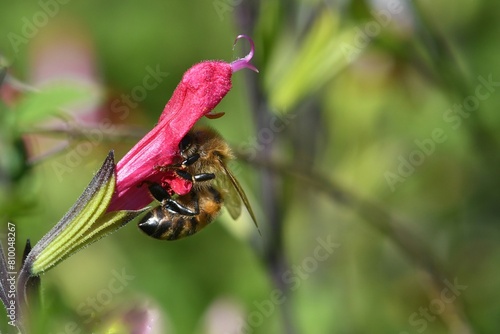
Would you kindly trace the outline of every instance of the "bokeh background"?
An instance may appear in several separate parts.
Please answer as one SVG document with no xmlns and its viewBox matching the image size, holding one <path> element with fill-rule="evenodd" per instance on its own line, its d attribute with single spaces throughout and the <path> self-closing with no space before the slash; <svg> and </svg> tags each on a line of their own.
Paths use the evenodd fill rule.
<svg viewBox="0 0 500 334">
<path fill-rule="evenodd" d="M 2 2 L 0 14 L 0 53 L 9 73 L 1 89 L 0 180 L 0 216 L 2 237 L 8 222 L 16 223 L 18 257 L 27 238 L 36 243 L 64 214 L 87 185 L 111 148 L 119 160 L 155 123 L 184 71 L 203 59 L 233 60 L 248 53 L 248 44 L 241 40 L 232 51 L 233 39 L 242 32 L 252 37 L 257 45 L 253 62 L 261 72 L 242 71 L 233 75 L 233 89 L 216 109 L 227 113 L 220 119 L 199 121 L 216 128 L 240 156 L 231 166 L 249 196 L 260 225 L 261 238 L 247 215 L 234 222 L 225 213 L 198 235 L 175 242 L 156 241 L 142 234 L 133 223 L 70 258 L 42 276 L 42 305 L 33 318 L 38 333 L 399 333 L 497 333 L 500 328 L 499 247 L 500 69 L 498 65 L 499 3 L 491 0 L 431 1 L 376 0 L 370 1 L 254 1 L 244 0 L 107 2 L 66 0 L 43 0 L 30 2 Z M 154 88 L 145 89 L 144 80 L 157 72 Z M 0 311 L 0 332 L 11 330 Z M 152 324 L 150 331 L 136 329 L 145 323 Z"/>
</svg>

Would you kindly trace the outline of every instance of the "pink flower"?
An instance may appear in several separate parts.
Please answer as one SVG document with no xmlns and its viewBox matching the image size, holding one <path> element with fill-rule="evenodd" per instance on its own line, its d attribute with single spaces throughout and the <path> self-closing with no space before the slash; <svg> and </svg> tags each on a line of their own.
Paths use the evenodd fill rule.
<svg viewBox="0 0 500 334">
<path fill-rule="evenodd" d="M 144 185 L 144 180 L 159 183 L 168 191 L 182 195 L 188 193 L 192 186 L 191 182 L 178 177 L 172 172 L 158 170 L 157 166 L 166 166 L 179 161 L 178 144 L 200 117 L 205 116 L 209 117 L 214 115 L 209 114 L 231 89 L 231 78 L 233 73 L 243 68 L 247 68 L 257 71 L 250 61 L 253 56 L 254 48 L 253 40 L 244 35 L 239 35 L 235 42 L 241 38 L 245 38 L 251 43 L 251 50 L 247 56 L 230 64 L 222 61 L 205 61 L 192 66 L 185 74 L 165 107 L 157 125 L 130 150 L 118 163 L 116 169 L 117 176 L 116 189 L 108 211 L 127 210 L 136 210 L 144 207 L 152 201 L 147 185 Z"/>
</svg>

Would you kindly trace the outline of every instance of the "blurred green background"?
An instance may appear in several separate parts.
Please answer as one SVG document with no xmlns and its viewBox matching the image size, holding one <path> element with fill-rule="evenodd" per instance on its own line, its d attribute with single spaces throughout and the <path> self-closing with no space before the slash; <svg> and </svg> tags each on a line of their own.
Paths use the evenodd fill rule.
<svg viewBox="0 0 500 334">
<path fill-rule="evenodd" d="M 0 15 L 0 51 L 12 77 L 43 90 L 43 82 L 72 73 L 81 85 L 71 84 L 54 96 L 88 97 L 85 104 L 64 106 L 65 116 L 54 115 L 51 104 L 39 115 L 38 94 L 19 84 L 12 90 L 2 86 L 0 234 L 9 221 L 16 223 L 18 256 L 27 237 L 35 243 L 59 220 L 79 196 L 111 148 L 118 160 L 154 125 L 185 70 L 203 59 L 233 60 L 248 53 L 248 43 L 241 41 L 231 50 L 235 36 L 246 32 L 257 45 L 253 62 L 261 73 L 244 70 L 233 75 L 233 89 L 215 110 L 227 112 L 221 119 L 200 121 L 218 129 L 241 157 L 232 167 L 244 187 L 257 214 L 263 236 L 259 236 L 247 215 L 234 222 L 225 213 L 203 232 L 181 241 L 161 242 L 147 237 L 132 223 L 72 257 L 42 276 L 43 309 L 35 323 L 40 333 L 132 333 L 131 327 L 145 317 L 154 324 L 154 333 L 497 333 L 500 328 L 499 247 L 500 83 L 498 48 L 500 2 L 492 1 L 301 1 L 252 1 L 246 0 L 106 2 L 41 0 L 3 3 Z M 129 109 L 114 113 L 113 103 L 125 104 L 122 94 L 136 93 L 151 69 L 168 73 Z M 54 128 L 62 117 L 74 127 L 100 128 L 105 121 L 114 127 L 93 138 L 67 133 L 42 132 L 40 128 Z M 21 105 L 36 115 L 22 122 L 12 122 Z M 10 329 L 1 315 L 0 332 Z"/>
</svg>

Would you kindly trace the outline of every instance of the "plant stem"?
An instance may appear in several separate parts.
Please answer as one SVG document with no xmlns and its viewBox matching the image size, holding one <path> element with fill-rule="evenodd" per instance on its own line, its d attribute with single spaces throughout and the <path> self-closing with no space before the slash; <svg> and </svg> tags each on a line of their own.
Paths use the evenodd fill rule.
<svg viewBox="0 0 500 334">
<path fill-rule="evenodd" d="M 371 201 L 358 196 L 342 187 L 336 182 L 310 171 L 305 172 L 291 165 L 274 162 L 264 158 L 254 159 L 249 159 L 240 153 L 239 158 L 270 171 L 278 175 L 289 175 L 301 181 L 307 186 L 312 187 L 325 193 L 335 202 L 355 212 L 369 224 L 393 242 L 423 273 L 421 282 L 429 301 L 439 298 L 442 291 L 447 288 L 445 280 L 451 276 L 441 269 L 443 265 L 439 262 L 423 240 L 408 228 L 406 224 L 394 216 L 391 212 Z M 452 333 L 470 334 L 475 333 L 468 320 L 463 306 L 457 300 L 447 305 L 446 310 L 439 315 Z"/>
</svg>

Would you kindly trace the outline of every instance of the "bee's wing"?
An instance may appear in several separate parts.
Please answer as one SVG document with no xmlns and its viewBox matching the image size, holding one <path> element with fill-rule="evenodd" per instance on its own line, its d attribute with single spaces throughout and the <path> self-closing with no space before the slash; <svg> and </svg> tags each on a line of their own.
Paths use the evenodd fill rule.
<svg viewBox="0 0 500 334">
<path fill-rule="evenodd" d="M 233 219 L 237 219 L 241 213 L 241 197 L 238 192 L 232 180 L 234 177 L 221 161 L 219 161 L 221 168 L 220 172 L 216 176 L 215 181 L 217 184 L 217 189 L 223 193 L 224 205 L 230 214 Z"/>
<path fill-rule="evenodd" d="M 241 201 L 242 201 L 250 215 L 255 225 L 259 231 L 257 222 L 254 214 L 247 197 L 244 191 L 239 183 L 235 177 L 232 173 L 220 159 L 219 162 L 225 175 L 219 178 L 221 183 L 222 183 L 220 189 L 224 189 L 227 193 L 224 199 L 224 204 L 233 219 L 237 219 L 241 213 Z"/>
</svg>

